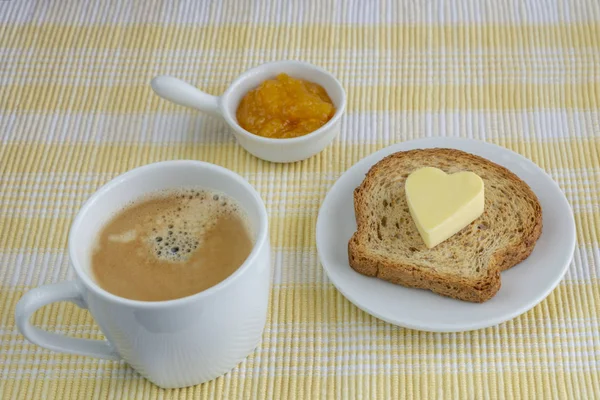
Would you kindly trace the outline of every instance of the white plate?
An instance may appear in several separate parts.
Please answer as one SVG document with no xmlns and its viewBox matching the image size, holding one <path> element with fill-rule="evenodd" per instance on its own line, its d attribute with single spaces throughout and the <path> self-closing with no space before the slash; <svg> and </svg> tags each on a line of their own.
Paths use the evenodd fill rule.
<svg viewBox="0 0 600 400">
<path fill-rule="evenodd" d="M 332 187 L 321 206 L 318 218 L 316 236 L 318 253 L 322 264 L 332 282 L 343 295 L 361 309 L 383 320 L 401 326 L 419 330 L 439 332 L 452 332 L 472 330 L 493 326 L 513 318 L 531 309 L 546 297 L 559 283 L 570 264 L 575 246 L 575 225 L 571 208 L 560 188 L 545 172 L 528 159 L 507 149 L 491 144 L 473 140 L 450 138 L 429 138 L 392 145 L 361 160 L 342 175 Z M 484 157 L 511 170 L 529 185 L 538 197 L 543 211 L 543 231 L 531 256 L 518 265 L 502 273 L 502 285 L 500 291 L 490 300 L 481 304 L 471 303 L 440 296 L 428 291 L 403 287 L 375 278 L 364 276 L 354 271 L 348 264 L 347 243 L 356 229 L 353 201 L 353 190 L 359 186 L 370 167 L 386 156 L 395 152 L 430 147 L 454 148 Z"/>
</svg>

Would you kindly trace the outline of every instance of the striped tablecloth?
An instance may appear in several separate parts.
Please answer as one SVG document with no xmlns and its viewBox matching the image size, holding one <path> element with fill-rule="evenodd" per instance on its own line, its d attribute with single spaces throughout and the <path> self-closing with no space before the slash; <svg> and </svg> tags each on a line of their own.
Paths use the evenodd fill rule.
<svg viewBox="0 0 600 400">
<path fill-rule="evenodd" d="M 2 0 L 0 12 L 0 399 L 178 398 L 474 398 L 600 399 L 600 3 L 596 0 L 412 1 L 185 1 L 54 1 Z M 66 250 L 68 227 L 80 204 L 102 184 L 122 172 L 150 162 L 172 159 L 195 159 L 217 163 L 241 174 L 259 190 L 269 210 L 273 248 L 273 272 L 269 317 L 261 346 L 232 372 L 210 383 L 179 390 L 162 390 L 145 381 L 124 363 L 54 353 L 28 343 L 17 331 L 13 315 L 16 302 L 24 292 L 39 285 L 73 278 Z M 559 183 L 572 205 L 577 226 L 577 249 L 564 281 L 544 302 L 520 317 L 496 327 L 467 333 L 439 334 L 412 331 L 387 324 L 357 309 L 335 290 L 319 264 L 314 240 L 317 211 L 328 189 L 343 171 L 365 156 L 387 145 L 427 136 L 452 136 L 482 139 L 517 151 L 540 165 Z M 153 94 L 148 83 L 154 75 L 166 73 L 185 79 L 213 94 L 220 94 L 239 73 L 262 62 L 294 58 L 319 65 L 337 75 L 347 90 L 349 104 L 339 138 L 322 153 L 304 162 L 282 165 L 260 161 L 240 148 L 221 121 L 167 103 Z M 35 323 L 46 329 L 78 337 L 103 338 L 89 314 L 66 302 L 44 308 L 35 315 Z"/>
</svg>

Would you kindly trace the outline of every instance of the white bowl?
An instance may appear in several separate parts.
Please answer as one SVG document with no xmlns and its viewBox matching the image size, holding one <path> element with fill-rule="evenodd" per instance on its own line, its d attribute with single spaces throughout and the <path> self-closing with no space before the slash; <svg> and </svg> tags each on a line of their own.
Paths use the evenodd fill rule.
<svg viewBox="0 0 600 400">
<path fill-rule="evenodd" d="M 167 100 L 183 106 L 194 108 L 213 115 L 222 117 L 232 129 L 234 135 L 242 147 L 257 157 L 271 162 L 293 162 L 303 160 L 320 152 L 336 137 L 340 130 L 340 121 L 346 106 L 346 93 L 338 80 L 328 72 L 318 67 L 308 63 L 289 60 L 266 63 L 245 72 L 236 79 L 221 97 L 210 95 L 185 82 L 170 76 L 157 76 L 152 80 L 151 85 L 156 94 Z M 315 131 L 300 137 L 285 139 L 274 139 L 262 137 L 248 132 L 239 125 L 236 118 L 236 110 L 243 96 L 266 80 L 274 78 L 281 73 L 286 73 L 292 77 L 304 79 L 318 84 L 325 89 L 336 107 L 336 111 L 331 120 Z"/>
</svg>

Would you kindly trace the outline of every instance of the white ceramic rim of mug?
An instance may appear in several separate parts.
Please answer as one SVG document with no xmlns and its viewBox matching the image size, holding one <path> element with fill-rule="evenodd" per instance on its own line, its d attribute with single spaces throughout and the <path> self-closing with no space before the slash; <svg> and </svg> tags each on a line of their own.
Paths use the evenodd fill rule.
<svg viewBox="0 0 600 400">
<path fill-rule="evenodd" d="M 298 143 L 310 140 L 326 132 L 332 126 L 338 122 L 345 111 L 347 99 L 346 93 L 342 85 L 332 74 L 320 67 L 306 62 L 293 60 L 279 60 L 265 63 L 247 70 L 235 79 L 221 97 L 221 109 L 222 115 L 226 122 L 239 133 L 255 141 L 266 143 Z M 282 139 L 269 138 L 257 135 L 245 130 L 231 114 L 228 107 L 225 107 L 224 103 L 229 103 L 231 95 L 237 91 L 240 84 L 245 80 L 249 78 L 255 73 L 271 66 L 284 66 L 287 64 L 299 65 L 305 68 L 315 70 L 325 75 L 334 82 L 342 94 L 341 104 L 338 106 L 334 115 L 329 121 L 318 129 L 314 131 L 304 135 L 292 138 L 280 138 Z"/>
<path fill-rule="evenodd" d="M 68 247 L 70 262 L 78 277 L 88 289 L 109 300 L 124 305 L 139 308 L 162 308 L 183 305 L 201 298 L 209 297 L 214 293 L 220 291 L 245 272 L 255 260 L 268 237 L 268 215 L 264 203 L 256 190 L 242 177 L 236 173 L 226 168 L 211 163 L 194 160 L 173 160 L 153 163 L 138 167 L 128 171 L 114 178 L 97 190 L 83 205 L 78 212 L 70 228 L 68 240 Z M 81 270 L 81 261 L 76 257 L 73 245 L 73 238 L 77 231 L 83 227 L 80 226 L 84 215 L 89 211 L 102 196 L 124 181 L 134 179 L 137 174 L 173 164 L 192 164 L 210 170 L 217 170 L 230 176 L 248 191 L 256 201 L 259 208 L 259 225 L 257 230 L 256 239 L 251 252 L 242 265 L 232 274 L 216 285 L 195 294 L 180 298 L 161 301 L 145 301 L 129 299 L 115 295 L 101 288 L 89 275 L 93 272 L 86 273 Z M 137 198 L 142 197 L 141 193 Z"/>
</svg>

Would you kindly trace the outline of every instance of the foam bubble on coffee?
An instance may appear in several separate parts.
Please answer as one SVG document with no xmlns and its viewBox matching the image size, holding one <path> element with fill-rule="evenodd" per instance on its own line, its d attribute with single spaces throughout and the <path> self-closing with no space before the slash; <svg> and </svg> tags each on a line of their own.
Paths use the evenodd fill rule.
<svg viewBox="0 0 600 400">
<path fill-rule="evenodd" d="M 135 240 L 138 235 L 143 235 L 150 251 L 159 259 L 167 261 L 184 261 L 201 245 L 205 233 L 211 229 L 219 218 L 238 211 L 237 205 L 223 195 L 201 189 L 181 189 L 173 193 L 179 200 L 177 208 L 166 209 L 161 215 L 155 217 L 153 221 L 146 221 L 135 229 L 110 235 L 109 240 L 123 243 Z M 158 192 L 153 197 L 160 197 L 162 192 Z"/>
<path fill-rule="evenodd" d="M 135 230 L 128 230 L 124 232 L 117 234 L 112 234 L 108 236 L 109 241 L 123 243 L 128 243 L 134 241 L 137 237 L 137 231 Z"/>
</svg>

